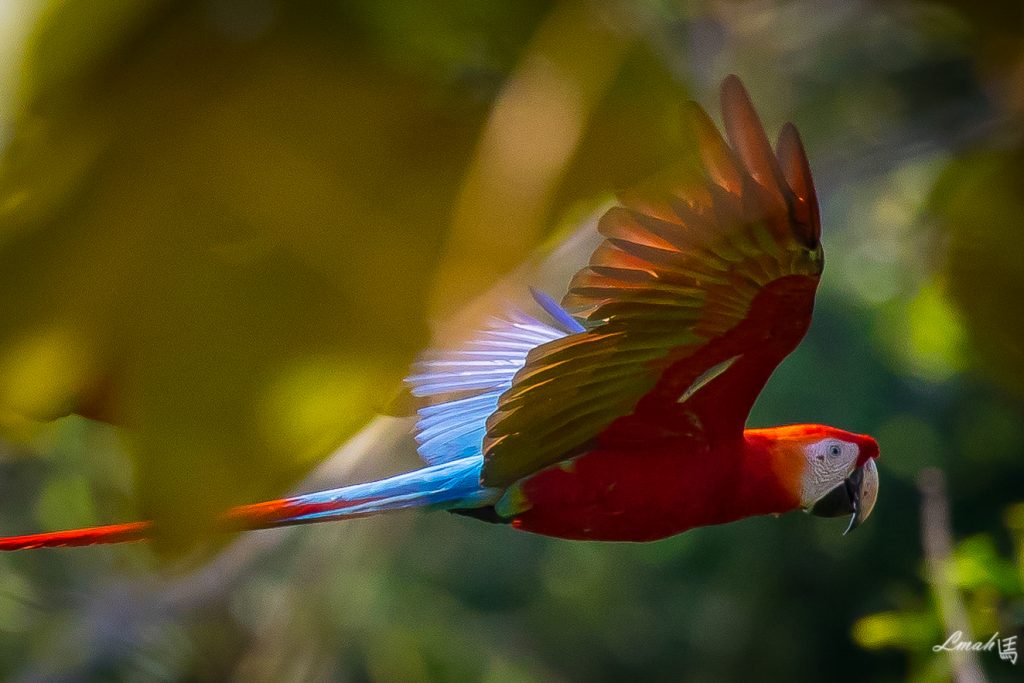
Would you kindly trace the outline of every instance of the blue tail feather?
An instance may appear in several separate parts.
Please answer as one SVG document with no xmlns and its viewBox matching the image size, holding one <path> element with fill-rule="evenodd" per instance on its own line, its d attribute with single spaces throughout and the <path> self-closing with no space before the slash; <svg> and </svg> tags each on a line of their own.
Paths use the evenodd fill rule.
<svg viewBox="0 0 1024 683">
<path fill-rule="evenodd" d="M 493 504 L 501 495 L 500 490 L 481 487 L 480 483 L 481 457 L 469 457 L 434 465 L 381 480 L 295 496 L 288 499 L 288 507 L 294 506 L 303 509 L 303 513 L 277 518 L 275 525 L 298 524 L 364 516 L 389 511 L 412 508 L 436 508 L 443 509 L 479 507 Z M 308 506 L 325 506 L 323 510 L 308 512 Z M 334 505 L 345 505 L 335 509 Z"/>
</svg>

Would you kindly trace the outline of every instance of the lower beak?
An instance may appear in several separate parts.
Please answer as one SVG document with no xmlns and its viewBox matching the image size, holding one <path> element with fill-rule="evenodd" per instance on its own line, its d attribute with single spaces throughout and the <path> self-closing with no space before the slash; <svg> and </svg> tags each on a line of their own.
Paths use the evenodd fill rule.
<svg viewBox="0 0 1024 683">
<path fill-rule="evenodd" d="M 861 525 L 869 517 L 877 499 L 879 483 L 878 471 L 873 459 L 869 459 L 865 464 L 855 469 L 843 482 L 817 501 L 809 510 L 812 514 L 825 517 L 835 517 L 850 514 L 851 518 L 844 535 Z"/>
</svg>

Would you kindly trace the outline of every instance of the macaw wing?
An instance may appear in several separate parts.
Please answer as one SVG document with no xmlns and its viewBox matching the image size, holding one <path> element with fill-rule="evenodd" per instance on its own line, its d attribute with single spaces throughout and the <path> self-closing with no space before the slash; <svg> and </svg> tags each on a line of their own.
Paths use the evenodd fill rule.
<svg viewBox="0 0 1024 683">
<path fill-rule="evenodd" d="M 418 412 L 415 436 L 418 452 L 427 464 L 435 465 L 471 456 L 479 456 L 486 431 L 486 419 L 497 408 L 500 395 L 510 387 L 515 375 L 524 365 L 531 349 L 583 328 L 575 321 L 555 319 L 556 327 L 517 310 L 509 310 L 504 315 L 492 318 L 486 326 L 456 348 L 440 351 L 428 351 L 414 363 L 412 373 L 405 379 Z M 565 316 L 553 301 L 545 310 Z M 535 291 L 534 296 L 545 306 L 549 300 L 541 293 Z"/>
<path fill-rule="evenodd" d="M 722 85 L 723 116 L 731 150 L 703 110 L 692 104 L 692 115 L 703 171 L 700 181 L 662 183 L 636 191 L 606 213 L 597 226 L 605 239 L 592 255 L 589 265 L 576 274 L 562 303 L 587 329 L 533 348 L 487 423 L 483 485 L 501 487 L 601 443 L 641 444 L 664 438 L 697 437 L 711 441 L 741 437 L 751 406 L 775 367 L 801 340 L 809 324 L 816 287 L 823 263 L 817 202 L 807 160 L 795 128 L 786 124 L 773 153 L 743 85 L 732 75 Z"/>
</svg>

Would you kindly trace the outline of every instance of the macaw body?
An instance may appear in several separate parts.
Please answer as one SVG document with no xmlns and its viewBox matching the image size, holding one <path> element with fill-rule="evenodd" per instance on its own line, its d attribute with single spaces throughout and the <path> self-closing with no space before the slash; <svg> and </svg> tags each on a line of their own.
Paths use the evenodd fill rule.
<svg viewBox="0 0 1024 683">
<path fill-rule="evenodd" d="M 672 536 L 693 528 L 726 523 L 758 515 L 781 514 L 801 508 L 799 485 L 801 469 L 796 466 L 795 443 L 788 443 L 774 430 L 749 430 L 743 441 L 714 447 L 694 441 L 692 451 L 681 451 L 679 442 L 659 449 L 631 451 L 625 460 L 621 450 L 596 450 L 561 465 L 550 467 L 516 485 L 516 494 L 524 503 L 525 510 L 509 520 L 514 528 L 544 535 L 577 540 L 650 541 Z M 853 441 L 861 436 L 812 425 L 801 425 L 801 438 L 839 435 Z"/>
<path fill-rule="evenodd" d="M 703 169 L 700 179 L 670 178 L 627 194 L 601 217 L 598 228 L 604 240 L 572 281 L 561 303 L 535 291 L 536 312 L 509 309 L 455 348 L 427 352 L 405 381 L 417 407 L 416 442 L 426 467 L 391 478 L 231 509 L 221 520 L 226 530 L 253 529 L 336 520 L 408 508 L 443 509 L 559 538 L 617 541 L 651 541 L 698 527 L 801 509 L 825 516 L 851 515 L 851 529 L 868 517 L 877 496 L 877 443 L 870 437 L 816 424 L 746 430 L 748 411 L 776 367 L 806 334 L 823 265 L 818 208 L 806 156 L 794 127 L 786 124 L 773 151 L 740 80 L 729 76 L 721 90 L 728 145 L 703 110 L 693 104 L 690 112 Z M 0 539 L 2 550 L 132 541 L 160 533 L 149 522 Z"/>
</svg>

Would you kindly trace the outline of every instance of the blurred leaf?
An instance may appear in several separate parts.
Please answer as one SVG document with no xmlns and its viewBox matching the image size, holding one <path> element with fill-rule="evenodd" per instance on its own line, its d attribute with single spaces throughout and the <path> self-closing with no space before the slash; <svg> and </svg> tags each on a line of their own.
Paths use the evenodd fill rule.
<svg viewBox="0 0 1024 683">
<path fill-rule="evenodd" d="M 1000 595 L 1009 596 L 1021 593 L 1021 585 L 1018 580 L 1017 569 L 1013 561 L 1002 558 L 998 552 L 992 538 L 987 535 L 977 535 L 960 542 L 956 549 L 950 569 L 952 582 L 963 590 L 976 590 L 987 587 L 994 588 Z"/>
<path fill-rule="evenodd" d="M 912 298 L 891 302 L 888 306 L 878 333 L 884 347 L 890 351 L 892 362 L 902 369 L 922 379 L 937 383 L 949 379 L 965 366 L 964 340 L 965 333 L 957 310 L 952 308 L 936 282 L 925 284 Z"/>
<path fill-rule="evenodd" d="M 52 6 L 30 50 L 22 109 L 5 153 L 0 188 L 0 282 L 6 295 L 0 308 L 0 404 L 4 414 L 44 421 L 75 411 L 127 427 L 142 512 L 180 541 L 227 505 L 277 495 L 358 428 L 387 400 L 414 354 L 428 339 L 424 311 L 454 197 L 483 103 L 442 104 L 432 86 L 326 37 L 333 31 L 353 31 L 341 15 L 327 13 L 321 26 L 279 7 L 259 34 L 240 36 L 202 1 L 150 13 L 130 3 L 92 3 L 67 14 Z"/>
<path fill-rule="evenodd" d="M 429 342 L 428 311 L 447 314 L 528 253 L 558 214 L 653 170 L 667 153 L 681 92 L 667 71 L 603 10 L 582 2 L 506 6 L 482 13 L 469 2 L 419 16 L 416 10 L 382 11 L 373 3 L 342 4 L 319 0 L 300 5 L 197 0 L 183 3 L 95 3 L 65 11 L 58 1 L 45 13 L 28 52 L 19 112 L 0 170 L 0 425 L 23 435 L 29 420 L 45 422 L 73 412 L 124 427 L 141 514 L 158 522 L 165 549 L 192 544 L 192 535 L 226 506 L 279 495 L 389 403 L 412 357 Z M 487 134 L 473 151 L 486 117 L 499 123 L 503 153 L 490 160 Z M 402 51 L 395 38 L 426 20 L 436 32 Z M 471 189 L 480 163 L 489 168 L 482 196 Z M 572 136 L 563 135 L 555 115 L 560 97 Z M 490 102 L 509 69 L 514 73 L 489 114 Z M 492 52 L 471 49 L 483 34 Z"/>
<path fill-rule="evenodd" d="M 863 647 L 870 649 L 894 647 L 915 651 L 932 645 L 941 633 L 941 626 L 935 614 L 930 612 L 884 612 L 863 617 L 854 624 L 852 635 L 856 642 Z"/>
<path fill-rule="evenodd" d="M 88 481 L 80 476 L 55 478 L 49 481 L 36 504 L 36 516 L 45 527 L 55 529 L 94 525 L 99 522 Z"/>
<path fill-rule="evenodd" d="M 981 369 L 997 382 L 1024 395 L 1024 348 L 1020 333 L 1024 326 L 1024 306 L 1018 305 L 1024 298 L 1024 232 L 1019 218 L 1024 214 L 1024 196 L 1020 181 L 1024 174 L 1024 150 L 1010 151 L 983 151 L 965 156 L 952 164 L 943 175 L 933 192 L 935 209 L 948 236 L 948 253 L 945 268 L 951 296 L 967 329 Z M 945 325 L 938 327 L 938 334 L 949 334 L 954 328 Z"/>
</svg>

